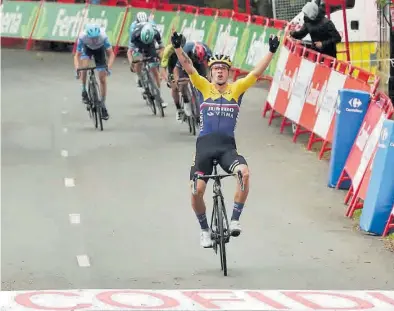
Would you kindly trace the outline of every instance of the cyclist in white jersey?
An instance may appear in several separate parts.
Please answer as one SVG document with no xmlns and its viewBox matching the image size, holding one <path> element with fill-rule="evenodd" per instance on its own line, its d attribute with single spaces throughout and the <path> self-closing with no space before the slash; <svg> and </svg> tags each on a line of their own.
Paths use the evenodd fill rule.
<svg viewBox="0 0 394 311">
<path fill-rule="evenodd" d="M 107 91 L 106 77 L 111 74 L 111 70 L 114 62 L 115 56 L 107 35 L 106 35 L 105 30 L 98 25 L 92 24 L 87 24 L 84 30 L 78 39 L 76 53 L 74 57 L 74 65 L 76 70 L 80 67 L 88 67 L 90 59 L 94 58 L 99 75 L 101 95 L 103 107 L 103 119 L 108 120 L 109 116 L 105 103 Z M 86 70 L 79 73 L 76 72 L 77 79 L 82 78 L 82 99 L 84 103 L 87 103 L 88 95 L 86 89 Z M 106 53 L 109 57 L 107 65 Z"/>
</svg>

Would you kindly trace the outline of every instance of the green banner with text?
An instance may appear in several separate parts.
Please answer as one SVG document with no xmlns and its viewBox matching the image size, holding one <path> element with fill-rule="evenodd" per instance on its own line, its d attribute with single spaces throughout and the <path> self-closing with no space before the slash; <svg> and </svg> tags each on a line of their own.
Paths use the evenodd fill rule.
<svg viewBox="0 0 394 311">
<path fill-rule="evenodd" d="M 41 9 L 39 2 L 19 1 L 11 1 L 7 0 L 1 6 L 2 27 L 1 32 L 1 37 L 29 38 L 31 33 L 34 40 L 74 42 L 86 23 L 96 23 L 105 28 L 111 44 L 115 46 L 119 40 L 119 47 L 128 47 L 131 23 L 135 20 L 136 12 L 144 11 L 154 20 L 161 34 L 165 45 L 170 43 L 170 37 L 173 29 L 183 33 L 189 41 L 201 41 L 207 44 L 214 53 L 228 54 L 233 60 L 234 67 L 247 71 L 251 70 L 268 50 L 268 41 L 271 34 L 277 34 L 279 30 L 249 23 L 237 22 L 231 19 L 215 16 L 199 16 L 190 13 L 152 10 L 144 9 L 109 6 L 77 4 L 70 4 L 51 2 L 43 2 Z M 279 52 L 275 56 L 265 73 L 270 76 L 274 75 Z M 37 23 L 33 33 L 33 25 L 37 18 Z"/>
<path fill-rule="evenodd" d="M 13 1 L 4 1 L 1 6 L 1 37 L 23 38 L 24 39 L 29 38 L 39 11 L 39 2 Z"/>
</svg>

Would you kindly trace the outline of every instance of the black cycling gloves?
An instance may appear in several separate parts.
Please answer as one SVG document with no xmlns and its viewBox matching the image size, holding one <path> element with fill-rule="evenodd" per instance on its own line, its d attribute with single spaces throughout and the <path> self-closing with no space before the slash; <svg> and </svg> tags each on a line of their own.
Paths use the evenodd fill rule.
<svg viewBox="0 0 394 311">
<path fill-rule="evenodd" d="M 269 39 L 269 50 L 271 53 L 275 53 L 277 50 L 279 46 L 280 42 L 278 36 L 274 35 L 274 36 L 271 35 Z"/>
<path fill-rule="evenodd" d="M 176 49 L 181 47 L 182 40 L 182 36 L 176 32 L 175 31 L 171 37 L 171 42 L 174 48 Z"/>
</svg>

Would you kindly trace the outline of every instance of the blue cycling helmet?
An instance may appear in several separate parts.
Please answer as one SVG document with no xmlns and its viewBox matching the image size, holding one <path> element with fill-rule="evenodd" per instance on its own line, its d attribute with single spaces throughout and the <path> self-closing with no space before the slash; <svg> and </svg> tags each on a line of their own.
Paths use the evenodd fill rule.
<svg viewBox="0 0 394 311">
<path fill-rule="evenodd" d="M 90 25 L 86 25 L 86 33 L 89 38 L 92 38 L 99 37 L 101 32 L 100 27 L 99 25 L 93 24 L 88 24 Z"/>
</svg>

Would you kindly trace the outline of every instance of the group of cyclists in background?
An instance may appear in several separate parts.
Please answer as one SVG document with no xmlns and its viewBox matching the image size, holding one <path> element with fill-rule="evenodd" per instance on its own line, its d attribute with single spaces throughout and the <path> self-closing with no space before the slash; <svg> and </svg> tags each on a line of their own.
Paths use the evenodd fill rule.
<svg viewBox="0 0 394 311">
<path fill-rule="evenodd" d="M 137 74 L 137 86 L 142 89 L 141 78 L 142 57 L 148 57 L 154 59 L 149 64 L 159 91 L 161 84 L 161 79 L 165 81 L 167 85 L 171 90 L 172 97 L 176 108 L 176 120 L 182 123 L 182 114 L 190 116 L 192 112 L 191 107 L 190 98 L 184 94 L 183 88 L 179 89 L 177 82 L 179 79 L 186 78 L 187 74 L 182 68 L 171 43 L 165 47 L 163 44 L 161 35 L 153 19 L 149 18 L 146 12 L 141 11 L 136 14 L 136 18 L 129 27 L 129 41 L 127 55 L 131 71 Z M 86 72 L 80 72 L 76 70 L 81 66 L 86 67 L 90 59 L 94 58 L 99 74 L 101 96 L 103 107 L 103 119 L 108 120 L 109 116 L 106 104 L 106 97 L 107 91 L 106 76 L 109 76 L 115 59 L 115 54 L 104 29 L 95 24 L 86 24 L 84 30 L 79 37 L 77 43 L 77 49 L 74 58 L 74 65 L 77 78 L 81 78 L 82 82 L 82 100 L 90 110 L 86 85 Z M 211 49 L 205 44 L 201 42 L 191 41 L 187 42 L 186 38 L 181 34 L 182 45 L 183 49 L 193 62 L 193 64 L 201 76 L 207 77 L 207 65 L 209 58 L 213 55 Z M 184 104 L 181 108 L 180 101 L 179 90 L 184 95 L 183 99 Z M 162 99 L 161 105 L 164 108 L 169 105 Z M 106 60 L 106 53 L 108 57 L 108 64 Z"/>
<path fill-rule="evenodd" d="M 198 98 L 197 102 L 199 113 L 200 130 L 196 142 L 196 149 L 190 171 L 190 182 L 194 181 L 194 175 L 205 176 L 211 174 L 215 161 L 229 174 L 242 174 L 242 187 L 240 180 L 234 196 L 233 212 L 229 226 L 230 235 L 236 237 L 242 232 L 239 219 L 244 207 L 249 191 L 249 171 L 247 162 L 243 156 L 238 154 L 235 139 L 235 132 L 242 100 L 245 92 L 254 85 L 268 67 L 279 46 L 279 37 L 271 35 L 269 39 L 269 51 L 266 55 L 262 55 L 260 60 L 252 71 L 244 77 L 232 83 L 229 82 L 230 73 L 232 62 L 229 56 L 218 54 L 213 55 L 208 46 L 201 42 L 188 42 L 184 36 L 174 31 L 171 37 L 171 43 L 164 48 L 161 36 L 153 21 L 148 19 L 146 12 L 138 12 L 135 20 L 130 27 L 130 40 L 127 54 L 131 70 L 137 74 L 137 84 L 141 88 L 141 65 L 136 61 L 146 57 L 153 57 L 150 65 L 158 89 L 160 90 L 161 78 L 167 81 L 167 85 L 172 89 L 172 95 L 176 109 L 176 119 L 181 120 L 181 113 L 190 113 L 190 104 L 187 98 L 183 98 L 184 106 L 183 112 L 179 104 L 180 99 L 177 81 L 183 77 L 188 77 L 196 92 Z M 77 52 L 74 61 L 77 78 L 81 77 L 78 70 L 81 61 L 83 66 L 91 57 L 95 58 L 96 66 L 102 66 L 106 69 L 99 72 L 102 99 L 104 103 L 105 111 L 102 119 L 108 119 L 108 112 L 105 105 L 106 89 L 106 76 L 110 74 L 115 56 L 105 31 L 97 25 L 86 25 L 85 30 L 78 39 Z M 203 197 L 208 179 L 203 178 L 198 180 L 191 196 L 191 204 L 200 226 L 200 245 L 205 248 L 212 247 L 213 243 L 210 229 L 207 222 L 206 209 Z M 82 74 L 82 99 L 86 104 L 86 77 Z M 107 51 L 109 57 L 107 65 L 105 57 Z M 162 108 L 168 104 L 161 100 Z"/>
</svg>

